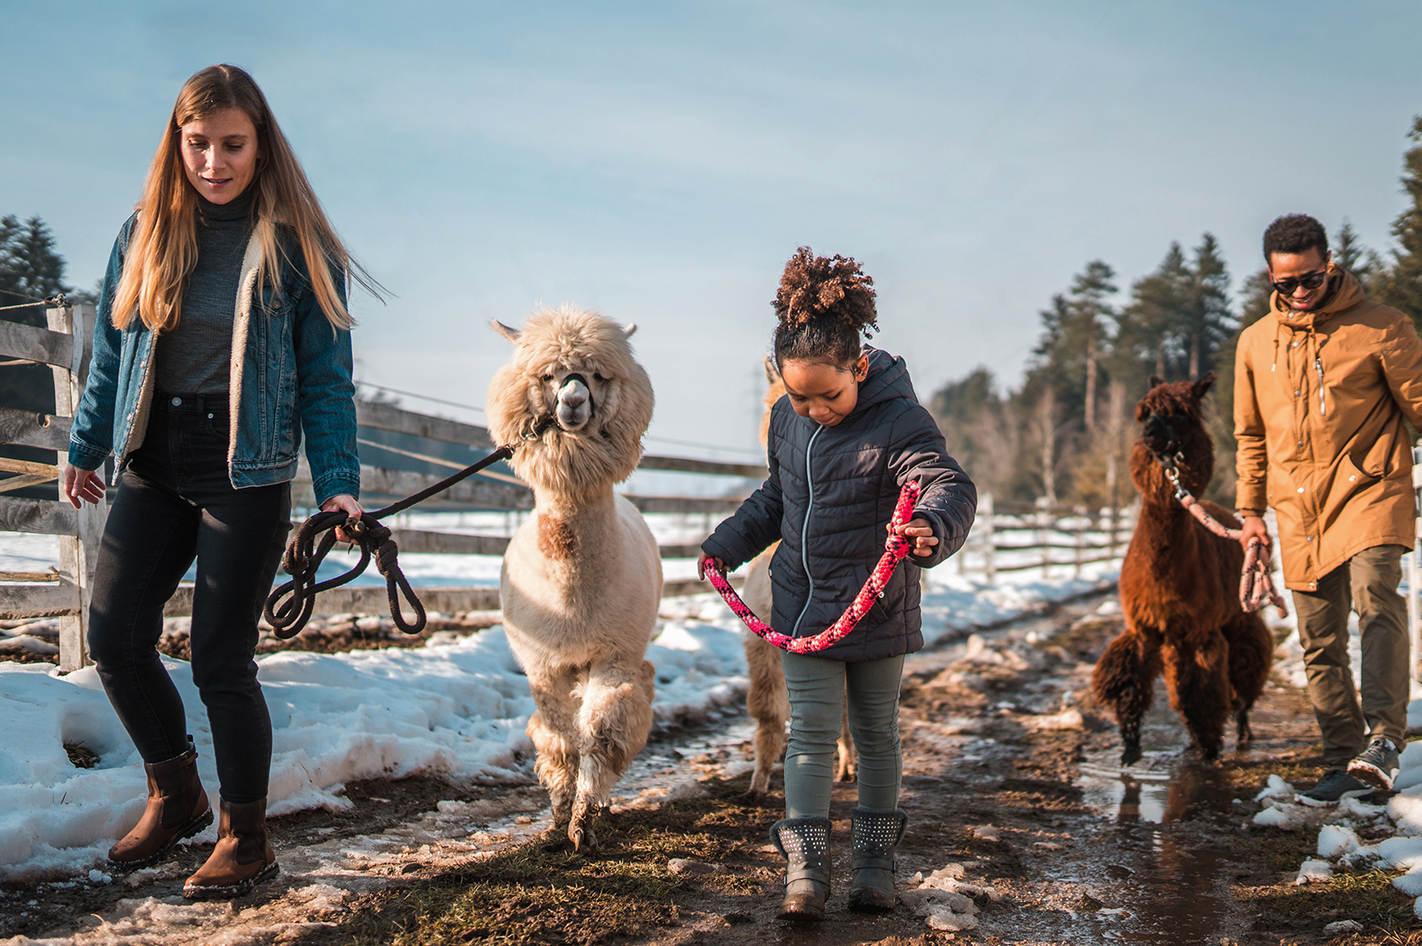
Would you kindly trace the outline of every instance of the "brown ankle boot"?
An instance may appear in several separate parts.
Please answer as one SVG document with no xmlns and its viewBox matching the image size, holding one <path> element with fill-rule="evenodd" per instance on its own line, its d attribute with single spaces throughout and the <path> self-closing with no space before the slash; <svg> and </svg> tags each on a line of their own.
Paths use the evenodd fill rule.
<svg viewBox="0 0 1422 946">
<path fill-rule="evenodd" d="M 219 838 L 212 853 L 204 865 L 186 881 L 183 892 L 184 898 L 199 899 L 238 897 L 250 891 L 255 884 L 277 874 L 278 867 L 265 824 L 266 798 L 254 802 L 235 804 L 220 800 Z"/>
<path fill-rule="evenodd" d="M 162 859 L 179 840 L 193 836 L 211 824 L 213 819 L 208 799 L 200 783 L 196 766 L 196 751 L 191 747 L 181 755 L 162 763 L 145 766 L 148 788 L 147 806 L 138 824 L 110 849 L 108 857 L 114 866 L 123 869 L 136 869 L 150 865 Z"/>
</svg>

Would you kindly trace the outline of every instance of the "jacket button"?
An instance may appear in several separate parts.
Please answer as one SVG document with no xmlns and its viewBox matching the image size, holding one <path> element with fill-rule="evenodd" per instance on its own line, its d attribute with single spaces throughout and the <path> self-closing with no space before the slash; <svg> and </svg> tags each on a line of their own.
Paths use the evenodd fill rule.
<svg viewBox="0 0 1422 946">
<path fill-rule="evenodd" d="M 1298 493 L 1302 493 L 1305 491 L 1303 487 L 1299 487 L 1297 490 Z"/>
<path fill-rule="evenodd" d="M 1295 395 L 1296 397 L 1301 396 L 1301 391 L 1296 390 Z"/>
<path fill-rule="evenodd" d="M 1306 541 L 1311 542 L 1312 542 L 1314 537 L 1310 536 L 1306 537 Z"/>
</svg>

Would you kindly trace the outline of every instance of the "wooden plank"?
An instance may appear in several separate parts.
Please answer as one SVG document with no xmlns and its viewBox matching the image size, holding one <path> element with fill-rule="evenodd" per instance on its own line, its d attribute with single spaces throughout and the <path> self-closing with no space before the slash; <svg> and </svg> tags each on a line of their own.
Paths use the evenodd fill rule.
<svg viewBox="0 0 1422 946">
<path fill-rule="evenodd" d="M 736 498 L 710 498 L 624 495 L 642 513 L 666 513 L 670 512 L 701 513 L 732 512 L 739 508 L 743 500 Z"/>
<path fill-rule="evenodd" d="M 15 582 L 24 583 L 47 582 L 57 582 L 61 580 L 60 573 L 52 568 L 50 572 L 8 572 L 0 571 L 0 582 Z"/>
<path fill-rule="evenodd" d="M 0 619 L 11 620 L 57 616 L 75 616 L 79 609 L 79 591 L 72 583 L 40 585 L 0 585 Z"/>
<path fill-rule="evenodd" d="M 20 445 L 67 452 L 70 426 L 72 422 L 69 418 L 4 407 L 0 407 L 0 443 Z"/>
<path fill-rule="evenodd" d="M 356 400 L 357 423 L 361 426 L 484 449 L 492 449 L 494 445 L 486 428 L 447 419 L 434 417 L 403 410 L 392 405 L 360 400 Z"/>
<path fill-rule="evenodd" d="M 343 587 L 320 593 L 315 600 L 314 614 L 320 616 L 336 614 L 388 614 L 389 606 L 386 589 L 382 587 Z M 452 613 L 471 610 L 480 611 L 495 610 L 500 607 L 498 588 L 442 588 L 416 588 L 415 592 L 428 612 Z M 165 606 L 164 617 L 191 616 L 193 587 L 183 584 Z M 414 612 L 405 604 L 406 618 L 413 618 Z"/>
<path fill-rule="evenodd" d="M 42 476 L 46 479 L 57 479 L 58 471 L 56 464 L 47 464 L 0 457 L 0 472 L 6 472 L 23 474 L 35 476 Z"/>
<path fill-rule="evenodd" d="M 696 579 L 664 581 L 662 592 L 662 598 L 677 597 L 707 593 L 716 594 L 715 590 L 708 582 Z M 728 578 L 728 582 L 735 588 L 740 589 L 744 583 L 744 576 L 734 575 Z"/>
<path fill-rule="evenodd" d="M 33 362 L 68 368 L 71 363 L 73 355 L 72 339 L 70 335 L 15 322 L 0 320 L 0 357 L 23 359 Z"/>
<path fill-rule="evenodd" d="M 59 537 L 59 570 L 66 580 L 77 585 L 80 599 L 77 613 L 62 617 L 60 623 L 60 671 L 74 671 L 88 664 L 88 620 L 98 554 L 107 514 L 108 503 L 102 501 L 96 504 L 82 503 L 79 510 L 66 507 L 75 520 L 75 526 Z M 50 309 L 46 313 L 49 329 L 59 333 L 65 333 L 72 339 L 70 364 L 53 367 L 56 414 L 73 418 L 77 412 L 87 371 L 96 315 L 94 305 L 81 305 Z"/>
<path fill-rule="evenodd" d="M 700 545 L 694 544 L 686 545 L 665 545 L 659 546 L 659 553 L 661 558 L 699 558 L 701 551 Z"/>
<path fill-rule="evenodd" d="M 472 476 L 430 500 L 440 502 L 453 502 L 491 509 L 532 509 L 534 504 L 531 490 L 513 485 Z M 439 481 L 445 477 L 406 471 L 397 471 L 361 465 L 361 492 L 400 497 L 411 495 Z"/>
<path fill-rule="evenodd" d="M 0 480 L 0 493 L 12 492 L 32 486 L 41 485 L 56 480 L 56 475 L 21 475 Z"/>
<path fill-rule="evenodd" d="M 401 551 L 410 553 L 503 555 L 510 540 L 505 537 L 473 535 L 402 529 L 392 529 L 392 535 Z"/>
<path fill-rule="evenodd" d="M 762 480 L 769 474 L 765 465 L 701 460 L 688 458 L 664 456 L 643 456 L 637 467 L 642 469 L 659 470 L 736 476 Z"/>
<path fill-rule="evenodd" d="M 66 503 L 0 496 L 0 532 L 19 532 L 58 535 L 73 535 L 77 527 L 77 512 Z"/>
</svg>

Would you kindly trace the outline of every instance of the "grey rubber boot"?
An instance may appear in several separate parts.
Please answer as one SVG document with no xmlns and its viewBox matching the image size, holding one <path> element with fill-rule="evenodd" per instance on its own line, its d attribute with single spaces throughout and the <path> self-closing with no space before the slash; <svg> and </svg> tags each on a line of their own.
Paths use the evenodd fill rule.
<svg viewBox="0 0 1422 946">
<path fill-rule="evenodd" d="M 907 817 L 903 810 L 883 811 L 855 808 L 851 812 L 853 859 L 853 875 L 848 909 L 855 912 L 876 913 L 891 913 L 896 905 L 895 878 L 895 851 L 905 832 Z"/>
<path fill-rule="evenodd" d="M 776 919 L 804 922 L 823 919 L 830 890 L 829 843 L 831 824 L 827 817 L 783 819 L 771 827 L 770 836 L 774 845 L 787 859 L 784 898 Z"/>
</svg>

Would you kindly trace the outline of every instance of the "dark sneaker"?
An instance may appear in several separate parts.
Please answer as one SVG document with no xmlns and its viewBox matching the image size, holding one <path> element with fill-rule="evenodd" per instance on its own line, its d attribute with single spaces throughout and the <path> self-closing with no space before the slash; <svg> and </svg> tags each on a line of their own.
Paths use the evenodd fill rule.
<svg viewBox="0 0 1422 946">
<path fill-rule="evenodd" d="M 1387 737 L 1374 737 L 1365 750 L 1348 763 L 1349 774 L 1377 788 L 1390 791 L 1399 772 L 1399 750 Z"/>
<path fill-rule="evenodd" d="M 1373 786 L 1354 777 L 1342 769 L 1334 768 L 1328 770 L 1320 781 L 1311 789 L 1296 795 L 1296 801 L 1316 807 L 1327 807 L 1335 805 L 1342 799 L 1348 797 L 1359 797 L 1372 794 L 1375 790 Z"/>
</svg>

